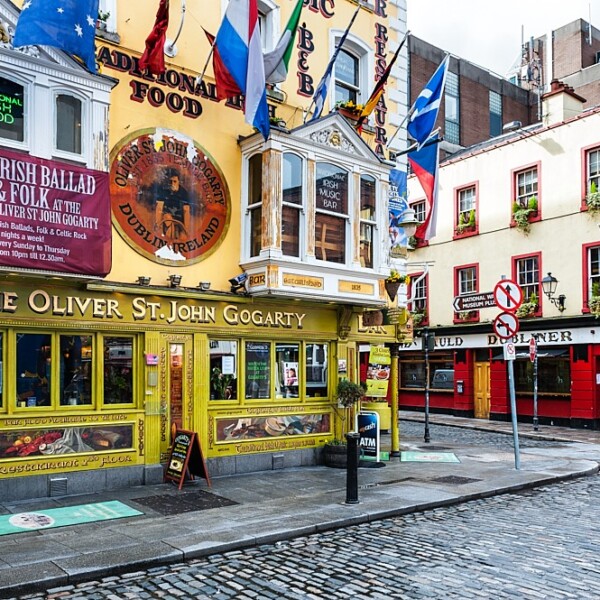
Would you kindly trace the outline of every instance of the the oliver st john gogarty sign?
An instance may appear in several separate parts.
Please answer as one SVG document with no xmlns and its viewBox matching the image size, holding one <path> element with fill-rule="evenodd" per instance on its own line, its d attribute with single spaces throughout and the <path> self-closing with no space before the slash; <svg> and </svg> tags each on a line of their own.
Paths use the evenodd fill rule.
<svg viewBox="0 0 600 600">
<path fill-rule="evenodd" d="M 0 265 L 4 266 L 105 276 L 111 269 L 111 242 L 110 203 L 108 195 L 108 174 L 56 161 L 46 160 L 2 149 L 0 153 Z"/>
<path fill-rule="evenodd" d="M 230 218 L 231 202 L 226 182 L 218 167 L 206 151 L 191 139 L 176 131 L 164 129 L 147 129 L 134 133 L 117 144 L 111 155 L 110 190 L 113 217 L 116 227 L 129 245 L 148 258 L 162 264 L 188 264 L 197 262 L 216 250 L 224 238 Z"/>
</svg>

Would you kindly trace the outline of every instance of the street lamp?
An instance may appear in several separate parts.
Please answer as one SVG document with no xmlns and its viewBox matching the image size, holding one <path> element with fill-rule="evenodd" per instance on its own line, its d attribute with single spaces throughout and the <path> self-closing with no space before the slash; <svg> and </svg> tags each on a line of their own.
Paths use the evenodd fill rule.
<svg viewBox="0 0 600 600">
<path fill-rule="evenodd" d="M 557 297 L 553 297 L 557 287 L 558 281 L 549 271 L 547 276 L 542 279 L 542 287 L 545 294 L 548 298 L 558 309 L 562 313 L 565 309 L 565 304 L 566 296 L 563 294 L 561 294 Z"/>
<path fill-rule="evenodd" d="M 411 238 L 415 233 L 417 228 L 421 223 L 416 218 L 416 214 L 413 208 L 407 208 L 402 214 L 400 221 L 399 220 L 398 226 L 403 228 L 407 238 Z"/>
</svg>

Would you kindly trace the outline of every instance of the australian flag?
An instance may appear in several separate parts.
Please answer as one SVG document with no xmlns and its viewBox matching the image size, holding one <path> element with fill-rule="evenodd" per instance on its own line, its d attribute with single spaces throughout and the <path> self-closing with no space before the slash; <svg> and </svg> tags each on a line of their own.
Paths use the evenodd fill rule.
<svg viewBox="0 0 600 600">
<path fill-rule="evenodd" d="M 16 27 L 13 43 L 14 47 L 37 45 L 53 46 L 72 54 L 81 59 L 92 73 L 96 73 L 95 56 L 95 31 L 99 5 L 99 0 L 25 0 Z"/>
</svg>

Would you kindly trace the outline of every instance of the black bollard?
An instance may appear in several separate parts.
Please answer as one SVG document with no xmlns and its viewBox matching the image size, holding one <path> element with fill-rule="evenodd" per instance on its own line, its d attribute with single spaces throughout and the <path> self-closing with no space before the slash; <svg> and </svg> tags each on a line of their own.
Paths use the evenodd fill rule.
<svg viewBox="0 0 600 600">
<path fill-rule="evenodd" d="M 346 433 L 347 447 L 347 469 L 346 504 L 359 504 L 358 493 L 358 474 L 359 452 L 359 446 L 360 434 L 355 432 Z"/>
</svg>

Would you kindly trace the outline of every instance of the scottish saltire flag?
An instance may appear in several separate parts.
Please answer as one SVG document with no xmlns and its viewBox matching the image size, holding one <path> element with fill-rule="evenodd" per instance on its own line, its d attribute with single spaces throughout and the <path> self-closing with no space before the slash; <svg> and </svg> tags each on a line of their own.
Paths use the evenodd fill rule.
<svg viewBox="0 0 600 600">
<path fill-rule="evenodd" d="M 356 18 L 361 7 L 361 3 L 359 2 L 348 26 L 341 37 L 327 66 L 326 70 L 315 91 L 312 102 L 315 106 L 311 121 L 313 121 L 320 118 L 328 92 L 329 86 L 331 81 L 333 66 L 338 55 Z"/>
<path fill-rule="evenodd" d="M 294 47 L 294 43 L 304 0 L 298 0 L 285 29 L 276 47 L 270 52 L 264 55 L 265 73 L 267 82 L 272 84 L 284 82 L 287 77 L 289 63 Z"/>
<path fill-rule="evenodd" d="M 431 134 L 435 125 L 444 89 L 449 60 L 449 55 L 447 55 L 417 98 L 409 113 L 409 119 L 407 129 L 409 133 L 417 142 L 419 148 L 424 144 Z"/>
<path fill-rule="evenodd" d="M 99 0 L 25 0 L 16 27 L 13 42 L 14 47 L 33 45 L 42 45 L 55 47 L 74 55 L 82 60 L 92 73 L 96 73 L 95 54 L 95 30 L 99 4 Z"/>
<path fill-rule="evenodd" d="M 224 66 L 245 97 L 245 121 L 260 131 L 266 140 L 270 131 L 268 109 L 266 97 L 266 84 L 262 48 L 258 23 L 258 15 L 257 0 L 230 0 L 222 23 L 216 36 L 215 47 L 218 52 Z"/>
<path fill-rule="evenodd" d="M 439 159 L 439 137 L 437 133 L 427 140 L 425 144 L 419 149 L 409 153 L 407 157 L 412 170 L 417 177 L 425 194 L 427 201 L 427 213 L 424 222 L 418 226 L 414 236 L 427 241 L 436 235 L 437 215 L 437 175 Z"/>
</svg>

